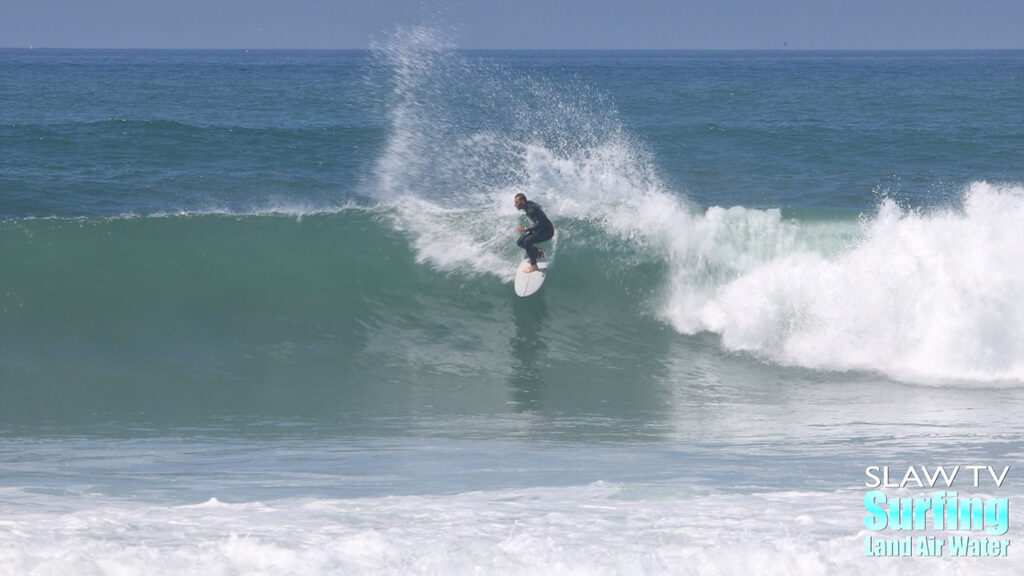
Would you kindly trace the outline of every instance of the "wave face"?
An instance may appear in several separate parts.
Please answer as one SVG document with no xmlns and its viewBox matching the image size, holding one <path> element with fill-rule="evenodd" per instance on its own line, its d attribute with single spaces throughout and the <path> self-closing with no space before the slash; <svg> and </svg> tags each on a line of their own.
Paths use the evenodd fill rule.
<svg viewBox="0 0 1024 576">
<path fill-rule="evenodd" d="M 1016 232 L 1024 221 L 1024 190 L 976 182 L 967 192 L 961 208 L 921 213 L 884 200 L 875 215 L 860 220 L 784 218 L 779 210 L 693 209 L 657 190 L 618 208 L 598 207 L 591 215 L 570 200 L 548 202 L 559 229 L 554 268 L 541 298 L 516 300 L 509 284 L 519 254 L 506 216 L 486 208 L 432 211 L 422 199 L 398 200 L 394 206 L 305 215 L 177 215 L 96 220 L 34 219 L 0 222 L 4 276 L 0 281 L 0 357 L 26 397 L 53 395 L 69 409 L 109 401 L 94 390 L 133 390 L 120 400 L 146 406 L 168 390 L 178 391 L 183 407 L 213 384 L 212 406 L 231 406 L 247 388 L 265 383 L 267 396 L 249 394 L 250 401 L 267 401 L 284 381 L 301 381 L 315 387 L 341 386 L 368 403 L 377 401 L 360 392 L 367 382 L 402 382 L 411 379 L 506 381 L 537 358 L 580 388 L 627 370 L 646 371 L 655 381 L 674 360 L 693 359 L 712 334 L 725 352 L 744 352 L 774 364 L 831 372 L 872 371 L 911 383 L 1018 386 L 1022 379 L 1024 307 L 1016 297 L 1024 286 L 1024 243 Z M 467 221 L 495 241 L 452 246 L 429 229 L 464 228 Z M 583 358 L 594 375 L 583 380 L 571 375 Z"/>
<path fill-rule="evenodd" d="M 365 378 L 391 380 L 386 368 L 424 361 L 456 370 L 508 372 L 508 342 L 490 337 L 513 324 L 524 303 L 512 303 L 509 286 L 517 259 L 515 193 L 538 201 L 557 224 L 552 280 L 532 313 L 546 340 L 572 343 L 563 350 L 567 364 L 579 350 L 618 370 L 641 357 L 653 368 L 714 338 L 725 357 L 735 353 L 775 365 L 831 372 L 869 372 L 912 383 L 1015 386 L 1024 381 L 1021 288 L 1022 185 L 973 180 L 931 201 L 911 201 L 905 187 L 876 188 L 866 210 L 821 209 L 816 194 L 789 209 L 694 202 L 707 191 L 682 191 L 665 180 L 663 132 L 622 115 L 608 94 L 541 57 L 529 74 L 514 60 L 461 53 L 428 28 L 407 28 L 383 37 L 370 53 L 310 57 L 273 55 L 264 62 L 235 57 L 216 67 L 190 54 L 161 55 L 171 77 L 185 83 L 189 66 L 205 63 L 216 87 L 244 93 L 242 111 L 268 105 L 251 89 L 253 65 L 276 74 L 303 90 L 270 94 L 287 102 L 309 98 L 297 120 L 269 113 L 225 118 L 204 110 L 202 94 L 190 95 L 198 111 L 188 119 L 151 118 L 136 109 L 83 122 L 72 110 L 40 121 L 5 124 L 7 135 L 29 141 L 60 140 L 45 153 L 65 157 L 63 174 L 73 184 L 64 196 L 26 189 L 7 198 L 1 286 L 4 358 L 25 373 L 91 357 L 135 363 L 174 357 L 209 377 L 244 378 L 243 358 L 262 355 L 328 372 L 348 362 L 360 365 L 371 350 L 382 356 Z M 145 93 L 152 90 L 146 58 L 121 55 L 108 73 Z M 764 118 L 754 117 L 745 131 L 706 124 L 704 136 L 741 149 L 750 145 Z M 668 107 L 645 116 L 650 123 L 671 114 L 705 116 L 716 107 L 679 108 L 641 90 L 634 98 Z M 586 66 L 606 66 L 609 85 L 629 82 L 633 64 L 583 55 Z M 331 105 L 373 101 L 376 106 L 330 123 Z M 829 136 L 812 125 L 800 127 L 804 148 Z M 332 164 L 324 142 L 340 134 L 347 146 Z M 324 86 L 317 65 L 344 72 Z M 682 69 L 696 76 L 708 63 L 696 57 Z M 865 145 L 880 126 L 869 125 L 856 141 Z M 123 364 L 96 360 L 98 375 Z M 31 147 L 14 146 L 30 165 Z M 276 160 L 259 143 L 285 152 Z M 338 91 L 333 101 L 313 96 Z M 147 143 L 140 151 L 125 137 Z M 466 346 L 482 355 L 457 353 Z"/>
</svg>

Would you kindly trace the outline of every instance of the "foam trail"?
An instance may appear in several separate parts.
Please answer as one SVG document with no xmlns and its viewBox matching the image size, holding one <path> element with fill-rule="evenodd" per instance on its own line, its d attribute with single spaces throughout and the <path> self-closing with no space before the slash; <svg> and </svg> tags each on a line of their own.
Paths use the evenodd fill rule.
<svg viewBox="0 0 1024 576">
<path fill-rule="evenodd" d="M 520 76 L 493 64 L 468 60 L 427 28 L 400 30 L 375 48 L 391 89 L 388 110 L 390 129 L 388 143 L 377 164 L 371 195 L 380 203 L 394 208 L 394 225 L 410 235 L 419 260 L 444 270 L 491 274 L 510 281 L 518 256 L 514 227 L 519 217 L 511 203 L 518 192 L 540 202 L 560 226 L 575 218 L 600 223 L 616 233 L 630 237 L 653 204 L 672 205 L 670 213 L 685 217 L 679 201 L 665 193 L 643 148 L 625 134 L 613 108 L 588 87 Z"/>
<path fill-rule="evenodd" d="M 400 30 L 375 48 L 391 89 L 388 107 L 391 129 L 388 144 L 378 162 L 372 195 L 382 204 L 394 208 L 394 226 L 408 233 L 420 260 L 442 269 L 491 274 L 509 281 L 518 257 L 514 228 L 519 216 L 510 200 L 520 192 L 539 202 L 568 238 L 576 221 L 596 225 L 608 234 L 602 240 L 614 265 L 626 266 L 643 261 L 668 262 L 680 282 L 689 285 L 698 300 L 721 282 L 788 249 L 796 243 L 793 225 L 783 222 L 778 211 L 714 208 L 703 214 L 663 184 L 650 151 L 624 128 L 613 105 L 600 93 L 580 82 L 530 78 L 489 63 L 469 60 L 427 29 Z M 776 237 L 765 250 L 765 235 Z"/>
</svg>

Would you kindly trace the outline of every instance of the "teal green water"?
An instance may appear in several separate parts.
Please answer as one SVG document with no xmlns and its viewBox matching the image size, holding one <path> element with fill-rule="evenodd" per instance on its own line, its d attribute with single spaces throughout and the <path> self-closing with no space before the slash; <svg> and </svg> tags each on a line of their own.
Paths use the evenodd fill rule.
<svg viewBox="0 0 1024 576">
<path fill-rule="evenodd" d="M 581 245 L 575 258 L 559 262 L 559 281 L 548 288 L 546 297 L 516 300 L 506 279 L 476 273 L 438 271 L 417 263 L 405 237 L 389 228 L 387 214 L 352 210 L 297 219 L 285 216 L 177 216 L 99 220 L 34 220 L 3 223 L 4 269 L 15 272 L 3 278 L 3 356 L 9 377 L 3 408 L 5 422 L 81 422 L 144 413 L 155 419 L 197 418 L 237 410 L 275 417 L 401 414 L 405 408 L 394 405 L 406 386 L 437 394 L 458 413 L 458 391 L 471 387 L 483 398 L 521 379 L 524 409 L 532 403 L 529 381 L 548 369 L 605 388 L 614 387 L 627 363 L 644 362 L 638 373 L 657 371 L 671 345 L 671 331 L 651 315 L 653 287 L 668 273 L 657 261 L 632 264 L 626 278 L 595 265 L 608 255 Z M 666 340 L 665 345 L 648 350 L 651 332 Z M 487 410 L 503 409 L 499 395 L 484 402 Z M 575 226 L 586 239 L 588 226 Z M 309 400 L 327 397 L 329 405 Z M 575 228 L 567 222 L 563 236 Z"/>
</svg>

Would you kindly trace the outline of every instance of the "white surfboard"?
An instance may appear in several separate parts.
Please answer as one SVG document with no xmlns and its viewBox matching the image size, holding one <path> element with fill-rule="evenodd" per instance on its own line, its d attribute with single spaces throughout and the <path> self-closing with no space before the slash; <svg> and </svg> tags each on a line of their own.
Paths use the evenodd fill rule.
<svg viewBox="0 0 1024 576">
<path fill-rule="evenodd" d="M 523 272 L 523 269 L 529 266 L 529 258 L 524 258 L 520 263 L 517 269 L 515 280 L 515 291 L 518 296 L 523 297 L 530 296 L 540 289 L 545 280 L 549 262 L 547 258 L 537 258 L 538 271 L 527 273 Z"/>
</svg>

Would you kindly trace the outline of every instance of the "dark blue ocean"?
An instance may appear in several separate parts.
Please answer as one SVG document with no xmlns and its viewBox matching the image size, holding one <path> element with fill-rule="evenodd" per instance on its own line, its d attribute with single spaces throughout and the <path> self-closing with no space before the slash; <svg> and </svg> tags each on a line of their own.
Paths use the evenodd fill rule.
<svg viewBox="0 0 1024 576">
<path fill-rule="evenodd" d="M 1024 475 L 1024 52 L 464 52 L 425 28 L 390 32 L 369 50 L 341 52 L 0 50 L 0 574 L 924 574 L 1020 574 Z M 961 467 L 953 486 L 965 499 L 1009 499 L 1008 530 L 995 535 L 996 515 L 975 526 L 872 530 L 865 521 L 870 466 L 888 466 L 897 485 L 910 467 Z M 517 192 L 541 204 L 557 228 L 548 280 L 535 297 L 515 297 Z M 955 536 L 1011 541 L 1006 557 L 876 558 L 871 540 Z M 919 474 L 887 496 L 928 498 L 938 489 Z"/>
</svg>

